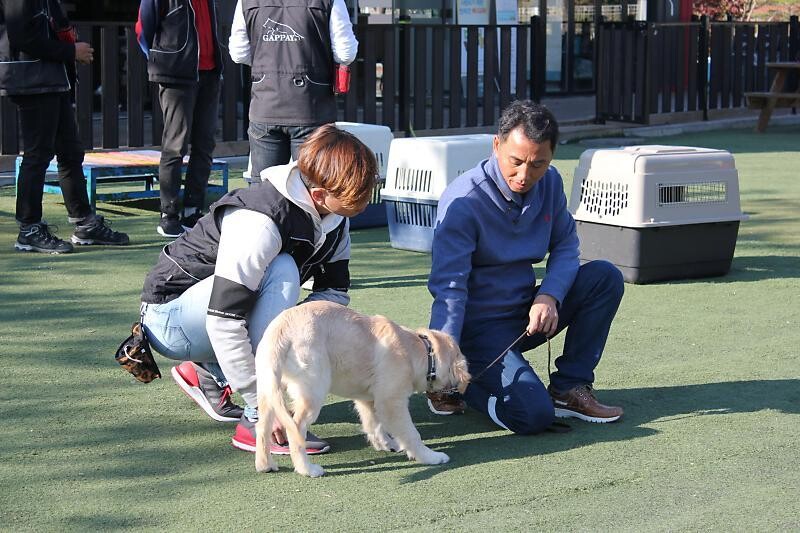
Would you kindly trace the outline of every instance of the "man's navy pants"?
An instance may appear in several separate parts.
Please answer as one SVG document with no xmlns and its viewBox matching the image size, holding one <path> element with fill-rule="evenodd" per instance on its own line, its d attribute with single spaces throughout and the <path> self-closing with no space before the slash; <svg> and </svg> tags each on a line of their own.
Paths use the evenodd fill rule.
<svg viewBox="0 0 800 533">
<path fill-rule="evenodd" d="M 563 354 L 555 360 L 556 371 L 549 376 L 552 389 L 562 392 L 577 386 L 591 384 L 594 380 L 594 370 L 599 362 L 606 343 L 612 321 L 622 298 L 624 285 L 620 271 L 607 261 L 592 261 L 581 266 L 573 284 L 560 306 L 558 332 L 567 329 Z M 498 425 L 519 434 L 531 434 L 543 431 L 554 421 L 554 407 L 545 386 L 522 354 L 546 342 L 544 335 L 536 334 L 522 340 L 475 382 L 468 386 L 464 398 L 468 405 L 486 414 Z M 517 317 L 500 320 L 472 317 L 465 321 L 460 346 L 468 361 L 471 374 L 476 377 L 483 370 L 527 328 L 529 307 L 523 309 Z"/>
</svg>

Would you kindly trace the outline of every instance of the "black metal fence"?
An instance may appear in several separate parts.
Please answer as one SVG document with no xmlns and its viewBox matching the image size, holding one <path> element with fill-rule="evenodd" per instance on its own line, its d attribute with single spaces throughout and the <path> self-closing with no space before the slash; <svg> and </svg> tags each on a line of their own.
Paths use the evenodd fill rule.
<svg viewBox="0 0 800 533">
<path fill-rule="evenodd" d="M 746 107 L 745 92 L 768 90 L 771 81 L 766 62 L 800 60 L 800 25 L 796 16 L 788 22 L 753 22 L 709 21 L 705 17 L 698 21 L 686 23 L 603 23 L 599 25 L 596 42 L 598 58 L 596 111 L 598 120 L 611 120 L 644 123 L 652 123 L 669 114 L 684 113 L 696 114 L 707 121 L 709 112 Z"/>
<path fill-rule="evenodd" d="M 395 131 L 421 133 L 494 125 L 502 107 L 515 98 L 540 99 L 544 92 L 545 68 L 545 29 L 541 18 L 533 17 L 529 24 L 512 26 L 373 25 L 359 24 L 354 27 L 360 44 L 358 58 L 352 68 L 351 91 L 340 101 L 339 120 L 383 124 Z M 125 23 L 76 23 L 80 38 L 93 43 L 96 50 L 94 65 L 79 65 L 76 109 L 82 138 L 86 149 L 153 146 L 160 144 L 162 121 L 156 86 L 147 81 L 145 58 L 138 47 L 133 25 Z M 225 53 L 225 69 L 221 100 L 219 142 L 246 141 L 250 69 L 233 63 Z M 19 153 L 16 108 L 4 98 L 0 106 L 0 148 L 3 154 Z M 227 43 L 230 27 L 220 27 L 221 42 Z"/>
</svg>

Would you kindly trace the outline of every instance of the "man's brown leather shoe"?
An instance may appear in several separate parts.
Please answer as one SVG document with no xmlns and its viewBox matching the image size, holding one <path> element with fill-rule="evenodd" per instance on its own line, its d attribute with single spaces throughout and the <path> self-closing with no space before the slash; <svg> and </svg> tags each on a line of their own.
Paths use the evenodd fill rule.
<svg viewBox="0 0 800 533">
<path fill-rule="evenodd" d="M 623 414 L 623 408 L 604 405 L 598 402 L 590 385 L 582 385 L 563 393 L 557 393 L 551 387 L 547 387 L 555 408 L 555 416 L 560 418 L 573 417 L 589 422 L 600 423 L 616 422 Z"/>
<path fill-rule="evenodd" d="M 428 405 L 430 410 L 435 414 L 441 415 L 462 414 L 465 410 L 466 405 L 459 393 L 448 391 L 438 391 L 436 392 L 427 392 Z"/>
</svg>

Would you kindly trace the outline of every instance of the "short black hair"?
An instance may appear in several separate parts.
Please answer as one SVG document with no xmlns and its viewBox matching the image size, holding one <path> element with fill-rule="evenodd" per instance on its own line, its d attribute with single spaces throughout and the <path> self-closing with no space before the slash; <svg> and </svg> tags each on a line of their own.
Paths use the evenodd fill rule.
<svg viewBox="0 0 800 533">
<path fill-rule="evenodd" d="M 517 127 L 521 127 L 526 137 L 530 140 L 538 144 L 549 141 L 551 145 L 551 149 L 554 153 L 558 141 L 559 133 L 558 124 L 552 112 L 545 106 L 529 100 L 516 100 L 504 109 L 499 119 L 498 130 L 497 134 L 501 141 L 505 141 L 511 131 Z"/>
</svg>

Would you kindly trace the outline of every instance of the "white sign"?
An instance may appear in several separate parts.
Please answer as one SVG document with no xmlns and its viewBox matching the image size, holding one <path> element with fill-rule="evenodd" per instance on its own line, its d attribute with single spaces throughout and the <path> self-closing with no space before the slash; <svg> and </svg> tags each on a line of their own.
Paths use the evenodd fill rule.
<svg viewBox="0 0 800 533">
<path fill-rule="evenodd" d="M 495 0 L 496 12 L 496 20 L 498 25 L 514 25 L 518 24 L 518 4 L 517 0 Z"/>
<path fill-rule="evenodd" d="M 489 25 L 489 0 L 457 0 L 457 24 L 462 25 Z"/>
</svg>

